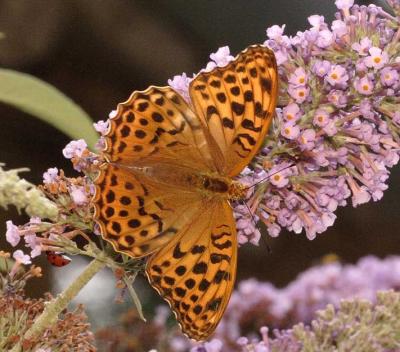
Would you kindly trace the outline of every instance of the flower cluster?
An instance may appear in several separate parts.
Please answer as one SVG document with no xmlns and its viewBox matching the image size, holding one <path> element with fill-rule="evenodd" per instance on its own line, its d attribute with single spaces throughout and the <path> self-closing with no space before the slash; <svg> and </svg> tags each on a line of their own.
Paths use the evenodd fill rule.
<svg viewBox="0 0 400 352">
<path fill-rule="evenodd" d="M 65 313 L 62 318 L 58 319 L 53 326 L 49 329 L 38 339 L 31 340 L 22 342 L 24 351 L 29 352 L 44 352 L 79 351 L 91 352 L 96 351 L 94 344 L 94 337 L 90 330 L 90 325 L 87 321 L 87 317 L 82 307 L 78 307 L 75 311 Z M 39 316 L 45 307 L 45 299 L 29 299 L 20 294 L 14 294 L 12 295 L 0 295 L 0 324 L 2 328 L 2 333 L 0 337 L 0 346 L 5 350 L 10 351 L 32 324 L 37 316 Z M 52 297 L 46 297 L 47 301 Z"/>
<path fill-rule="evenodd" d="M 326 24 L 323 16 L 314 15 L 309 17 L 310 29 L 290 37 L 284 34 L 285 26 L 273 26 L 267 30 L 265 45 L 274 50 L 279 68 L 280 89 L 279 106 L 264 148 L 251 166 L 251 171 L 242 174 L 242 182 L 256 185 L 263 178 L 268 180 L 257 185 L 247 199 L 249 208 L 255 211 L 257 218 L 265 223 L 271 236 L 276 237 L 283 227 L 298 234 L 304 230 L 309 239 L 313 239 L 334 223 L 336 217 L 334 213 L 338 206 L 346 205 L 350 196 L 353 206 L 381 199 L 389 176 L 389 169 L 399 162 L 400 109 L 399 100 L 400 42 L 400 31 L 399 18 L 374 5 L 366 6 L 353 5 L 354 1 L 336 0 L 339 11 L 331 25 Z M 246 209 L 239 205 L 236 210 L 240 243 L 250 242 L 257 243 L 260 236 L 254 225 L 254 220 Z M 209 57 L 213 60 L 207 65 L 206 70 L 225 65 L 232 59 L 228 47 L 223 47 Z M 188 98 L 187 89 L 190 80 L 185 74 L 167 82 Z M 394 13 L 398 14 L 399 0 L 388 1 Z"/>
<path fill-rule="evenodd" d="M 30 329 L 35 322 L 35 320 L 44 310 L 47 302 L 53 299 L 48 293 L 44 298 L 36 299 L 30 299 L 25 296 L 24 290 L 28 281 L 34 278 L 39 278 L 43 275 L 40 267 L 33 265 L 22 266 L 29 263 L 21 263 L 17 257 L 15 261 L 10 259 L 10 253 L 2 251 L 0 251 L 0 324 L 1 328 L 0 341 L 1 350 L 11 351 L 18 341 L 26 352 L 55 352 L 79 350 L 80 351 L 95 351 L 94 343 L 94 336 L 90 330 L 90 326 L 87 321 L 87 317 L 81 306 L 73 311 L 65 311 L 54 323 L 50 328 L 46 329 L 44 333 L 37 338 L 27 339 L 22 339 L 26 331 Z"/>
<path fill-rule="evenodd" d="M 152 347 L 165 351 L 184 352 L 204 352 L 249 351 L 266 352 L 301 351 L 303 346 L 314 346 L 314 350 L 330 351 L 334 344 L 344 346 L 351 342 L 360 347 L 357 351 L 367 351 L 363 339 L 375 344 L 373 351 L 387 351 L 377 342 L 390 341 L 390 345 L 400 343 L 398 335 L 390 335 L 397 330 L 399 314 L 400 295 L 389 290 L 400 290 L 400 257 L 391 257 L 381 260 L 374 257 L 365 257 L 355 265 L 344 265 L 333 263 L 317 266 L 307 270 L 285 288 L 278 289 L 269 283 L 258 282 L 254 279 L 241 282 L 238 288 L 233 294 L 223 319 L 211 341 L 200 343 L 191 342 L 167 323 L 170 314 L 165 306 L 157 307 L 155 317 L 147 323 L 140 322 L 137 314 L 133 311 L 127 312 L 122 320 L 123 328 L 119 325 L 99 331 L 96 335 L 108 345 L 113 346 L 113 351 L 125 351 L 130 345 L 138 349 L 147 350 Z M 381 331 L 387 331 L 386 338 L 382 339 Z M 390 292 L 385 294 L 376 294 L 380 291 Z M 132 337 L 131 330 L 137 331 Z M 376 318 L 380 316 L 382 325 Z M 149 334 L 153 344 L 149 344 Z M 347 336 L 354 336 L 351 341 Z M 273 334 L 268 333 L 271 328 Z"/>
<path fill-rule="evenodd" d="M 239 242 L 258 244 L 261 235 L 256 226 L 257 221 L 265 222 L 270 236 L 277 237 L 283 228 L 299 234 L 304 230 L 310 240 L 334 223 L 336 209 L 351 200 L 353 206 L 382 198 L 390 168 L 398 163 L 400 148 L 400 0 L 388 0 L 392 13 L 375 6 L 355 6 L 353 0 L 335 0 L 339 11 L 333 24 L 327 24 L 322 16 L 309 16 L 311 28 L 292 37 L 284 34 L 285 25 L 268 28 L 265 44 L 274 51 L 277 59 L 280 87 L 278 108 L 262 150 L 238 179 L 249 187 L 246 203 L 234 206 Z M 276 331 L 273 339 L 268 338 L 268 328 L 284 328 L 298 322 L 309 323 L 317 310 L 330 303 L 338 307 L 341 299 L 354 296 L 366 298 L 373 302 L 377 289 L 399 289 L 400 259 L 391 257 L 383 261 L 367 257 L 355 266 L 342 266 L 336 263 L 309 270 L 285 289 L 278 289 L 270 284 L 249 280 L 241 283 L 232 297 L 225 316 L 216 332 L 216 338 L 203 344 L 192 345 L 176 331 L 172 333 L 166 328 L 168 316 L 162 308 L 158 310 L 155 320 L 145 328 L 135 327 L 141 338 L 128 338 L 125 330 L 116 336 L 105 330 L 101 338 L 105 340 L 124 338 L 124 344 L 121 348 L 141 348 L 148 335 L 157 338 L 162 346 L 174 351 L 213 352 L 238 350 L 271 351 L 299 351 L 305 345 L 321 351 L 333 346 L 349 347 L 343 336 L 352 336 L 353 341 L 367 342 L 378 351 L 383 351 L 380 329 L 398 329 L 398 309 L 390 314 L 387 303 L 391 300 L 392 307 L 399 307 L 399 297 L 393 293 L 386 301 L 382 298 L 375 311 L 371 305 L 357 300 L 341 306 L 341 312 L 336 318 L 334 308 L 329 307 L 308 327 L 298 326 L 290 330 Z M 122 294 L 128 292 L 137 304 L 138 300 L 130 284 L 143 268 L 143 261 L 113 252 L 110 245 L 97 238 L 90 201 L 94 191 L 93 181 L 103 157 L 90 152 L 84 139 L 68 143 L 62 153 L 73 162 L 74 169 L 85 174 L 81 177 L 69 178 L 56 168 L 50 168 L 43 176 L 43 186 L 36 188 L 18 177 L 18 170 L 4 172 L 0 167 L 0 206 L 16 205 L 18 209 L 25 209 L 31 218 L 25 225 L 17 226 L 8 220 L 6 238 L 13 247 L 23 244 L 29 253 L 18 248 L 12 255 L 15 260 L 7 279 L 0 282 L 2 288 L 18 287 L 16 279 L 21 268 L 44 251 L 61 251 L 72 254 L 82 254 L 97 258 L 91 263 L 93 272 L 107 265 L 115 271 Z M 225 66 L 234 59 L 227 46 L 210 55 L 211 60 L 203 71 Z M 188 88 L 191 78 L 184 74 L 167 82 L 190 103 Z M 109 121 L 99 121 L 94 128 L 104 136 L 109 130 Z M 362 320 L 364 312 L 391 326 L 373 326 L 378 320 Z M 37 351 L 58 350 L 48 342 L 42 346 L 35 345 Z M 65 336 L 72 345 L 90 349 L 90 343 L 74 341 Z M 86 245 L 82 250 L 74 240 L 76 236 L 84 237 Z M 3 316 L 17 316 L 10 303 Z M 39 276 L 41 271 L 33 266 L 28 275 Z M 399 345 L 394 336 L 385 346 Z M 104 137 L 96 144 L 99 150 L 104 149 Z M 62 324 L 58 332 L 67 331 L 69 324 Z M 321 340 L 323 333 L 330 334 L 330 340 Z M 24 349 L 29 350 L 31 341 L 24 341 Z M 0 252 L 0 259 L 10 257 L 8 253 Z M 366 328 L 372 334 L 364 341 Z M 37 304 L 39 314 L 45 305 Z M 350 320 L 350 327 L 340 324 Z M 26 320 L 31 323 L 37 315 Z"/>
<path fill-rule="evenodd" d="M 1 163 L 0 166 L 0 207 L 7 209 L 9 205 L 13 205 L 19 210 L 17 211 L 25 210 L 28 215 L 33 216 L 39 216 L 45 218 L 54 218 L 57 214 L 57 208 L 50 200 L 45 197 L 43 193 L 32 184 L 25 180 L 19 177 L 18 173 L 25 171 L 30 171 L 27 169 L 4 170 Z"/>
<path fill-rule="evenodd" d="M 400 293 L 392 291 L 378 292 L 375 305 L 367 300 L 357 298 L 340 302 L 339 307 L 335 309 L 332 305 L 328 305 L 325 309 L 317 312 L 316 317 L 309 325 L 299 324 L 288 330 L 274 330 L 272 339 L 268 335 L 268 328 L 264 327 L 260 329 L 261 340 L 255 337 L 250 340 L 244 337 L 239 338 L 233 348 L 217 339 L 213 340 L 213 345 L 210 349 L 207 345 L 191 348 L 191 352 L 218 352 L 235 350 L 239 351 L 272 352 L 298 352 L 306 350 L 313 351 L 339 351 L 337 350 L 360 352 L 388 352 L 397 350 L 400 341 L 398 335 L 399 323 Z"/>
<path fill-rule="evenodd" d="M 216 336 L 221 338 L 225 341 L 233 341 L 250 331 L 254 331 L 263 326 L 268 326 L 272 328 L 283 328 L 299 322 L 310 323 L 316 311 L 323 308 L 328 304 L 338 307 L 342 299 L 357 297 L 373 302 L 377 291 L 381 290 L 400 289 L 400 257 L 391 257 L 381 260 L 372 256 L 363 257 L 356 265 L 342 265 L 336 262 L 314 267 L 300 274 L 298 278 L 283 289 L 279 289 L 270 284 L 252 279 L 240 282 L 237 289 L 233 294 L 223 318 L 217 329 Z"/>
<path fill-rule="evenodd" d="M 77 235 L 84 235 L 82 231 L 91 228 L 91 221 L 92 215 L 89 205 L 89 201 L 93 193 L 93 187 L 91 181 L 86 177 L 68 178 L 64 175 L 63 171 L 56 168 L 50 168 L 43 175 L 43 186 L 33 189 L 40 194 L 45 200 L 50 203 L 54 212 L 50 221 L 46 221 L 37 216 L 32 216 L 27 224 L 19 226 L 15 225 L 11 220 L 7 221 L 6 239 L 8 243 L 15 247 L 19 245 L 23 238 L 24 246 L 30 251 L 29 255 L 20 249 L 15 250 L 12 257 L 18 262 L 26 265 L 31 263 L 31 259 L 40 255 L 43 251 L 59 249 L 60 240 L 69 240 L 73 238 Z M 49 216 L 45 216 L 40 213 L 43 219 L 49 218 Z M 71 152 L 71 156 L 75 157 L 74 153 L 78 152 Z"/>
</svg>

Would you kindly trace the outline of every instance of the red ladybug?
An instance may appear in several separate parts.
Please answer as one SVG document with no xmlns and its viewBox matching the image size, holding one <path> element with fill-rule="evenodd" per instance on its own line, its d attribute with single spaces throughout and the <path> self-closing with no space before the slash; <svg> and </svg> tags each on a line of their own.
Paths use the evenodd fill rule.
<svg viewBox="0 0 400 352">
<path fill-rule="evenodd" d="M 47 251 L 46 250 L 47 259 L 50 264 L 57 267 L 62 267 L 67 265 L 71 262 L 71 258 L 59 252 Z"/>
</svg>

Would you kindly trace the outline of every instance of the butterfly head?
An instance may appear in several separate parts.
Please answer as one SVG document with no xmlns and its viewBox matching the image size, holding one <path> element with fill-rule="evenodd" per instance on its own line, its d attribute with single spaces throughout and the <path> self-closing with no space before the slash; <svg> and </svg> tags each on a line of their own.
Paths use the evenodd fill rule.
<svg viewBox="0 0 400 352">
<path fill-rule="evenodd" d="M 246 186 L 241 183 L 233 180 L 229 187 L 229 199 L 234 201 L 244 199 L 246 195 Z"/>
</svg>

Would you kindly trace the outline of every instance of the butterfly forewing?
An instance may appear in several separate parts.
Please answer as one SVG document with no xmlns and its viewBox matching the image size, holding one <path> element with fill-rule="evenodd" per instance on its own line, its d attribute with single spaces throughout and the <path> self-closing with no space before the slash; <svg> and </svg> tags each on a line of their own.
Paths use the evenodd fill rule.
<svg viewBox="0 0 400 352">
<path fill-rule="evenodd" d="M 204 143 L 205 138 L 201 123 L 195 115 L 185 100 L 170 87 L 150 87 L 146 91 L 134 92 L 127 101 L 118 105 L 116 116 L 110 119 L 110 127 L 106 137 L 106 147 L 105 154 L 110 161 L 127 165 L 155 165 L 159 162 L 177 163 L 175 159 L 179 158 L 179 165 L 184 165 L 199 170 L 215 170 L 215 166 L 210 154 L 208 145 Z"/>
<path fill-rule="evenodd" d="M 219 201 L 213 200 L 204 204 L 189 224 L 178 233 L 176 237 L 152 257 L 148 263 L 146 271 L 150 281 L 164 299 L 166 299 L 175 313 L 183 331 L 190 337 L 199 340 L 205 339 L 214 331 L 224 312 L 233 288 L 236 273 L 237 251 L 236 226 L 234 221 L 231 207 L 227 201 Z"/>
<path fill-rule="evenodd" d="M 200 197 L 191 184 L 182 179 L 183 175 L 197 173 L 201 170 L 210 172 L 216 169 L 206 142 L 201 123 L 191 110 L 183 98 L 169 87 L 151 87 L 145 91 L 133 93 L 127 101 L 118 105 L 116 115 L 110 121 L 109 130 L 105 137 L 106 147 L 104 154 L 107 161 L 102 167 L 100 174 L 96 180 L 96 193 L 94 199 L 96 221 L 104 238 L 112 243 L 116 250 L 135 257 L 147 255 L 169 241 L 186 220 L 182 218 L 181 213 L 191 214 L 195 211 Z"/>
<path fill-rule="evenodd" d="M 196 112 L 208 129 L 221 150 L 224 157 L 224 162 L 219 169 L 220 173 L 233 177 L 240 173 L 246 165 L 248 165 L 261 145 L 266 134 L 275 109 L 278 89 L 277 67 L 273 51 L 263 46 L 251 46 L 225 67 L 215 69 L 208 73 L 204 72 L 199 74 L 190 84 L 190 95 Z"/>
</svg>

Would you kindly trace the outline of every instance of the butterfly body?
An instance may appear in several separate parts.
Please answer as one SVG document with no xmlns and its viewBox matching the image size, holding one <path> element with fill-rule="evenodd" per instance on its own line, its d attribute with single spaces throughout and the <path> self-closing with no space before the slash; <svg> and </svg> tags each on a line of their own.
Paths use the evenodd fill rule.
<svg viewBox="0 0 400 352">
<path fill-rule="evenodd" d="M 222 199 L 233 200 L 243 199 L 245 195 L 245 186 L 239 182 L 234 180 L 230 177 L 222 175 L 217 172 L 200 172 L 190 169 L 167 164 L 157 168 L 149 166 L 136 167 L 130 168 L 133 172 L 141 173 L 145 176 L 150 177 L 160 183 L 162 183 L 171 187 L 179 188 L 184 192 L 198 192 L 207 198 L 211 198 L 217 196 L 221 197 Z M 121 165 L 116 164 L 117 167 L 121 167 Z"/>
<path fill-rule="evenodd" d="M 186 176 L 187 181 L 193 188 L 198 190 L 204 197 L 212 198 L 213 197 L 219 197 L 222 199 L 231 200 L 235 200 L 244 198 L 245 194 L 245 186 L 239 182 L 235 181 L 228 177 L 217 174 L 194 174 Z"/>
<path fill-rule="evenodd" d="M 230 202 L 245 197 L 245 186 L 234 179 L 251 161 L 263 142 L 275 109 L 278 89 L 275 57 L 270 49 L 259 45 L 250 47 L 241 53 L 225 67 L 218 67 L 209 72 L 202 72 L 191 81 L 189 88 L 190 103 L 170 87 L 149 87 L 146 91 L 134 92 L 126 102 L 119 104 L 115 116 L 110 119 L 110 127 L 105 137 L 104 163 L 95 182 L 96 189 L 93 201 L 95 210 L 94 218 L 104 239 L 110 242 L 115 250 L 136 258 L 148 256 L 146 271 L 149 282 L 170 305 L 184 333 L 196 340 L 206 339 L 215 329 L 225 310 L 234 286 L 237 261 L 237 243 L 236 226 Z"/>
</svg>

